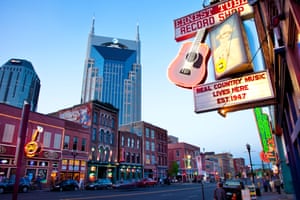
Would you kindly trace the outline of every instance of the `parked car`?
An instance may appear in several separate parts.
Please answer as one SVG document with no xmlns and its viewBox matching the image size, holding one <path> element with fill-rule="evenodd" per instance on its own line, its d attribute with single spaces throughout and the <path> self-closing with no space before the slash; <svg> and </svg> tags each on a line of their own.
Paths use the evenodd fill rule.
<svg viewBox="0 0 300 200">
<path fill-rule="evenodd" d="M 14 190 L 15 180 L 9 179 L 5 179 L 0 182 L 0 194 L 9 192 L 13 192 Z M 19 192 L 27 193 L 30 189 L 31 187 L 29 178 L 23 177 L 21 179 L 20 177 L 19 188 Z"/>
<path fill-rule="evenodd" d="M 154 186 L 157 185 L 157 181 L 156 181 L 151 178 L 145 178 L 141 179 L 141 180 L 137 182 L 137 186 L 140 187 Z"/>
<path fill-rule="evenodd" d="M 137 181 L 135 180 L 123 180 L 119 181 L 115 182 L 117 183 L 112 184 L 112 188 L 115 189 L 132 189 L 137 187 Z"/>
<path fill-rule="evenodd" d="M 245 187 L 244 182 L 240 180 L 236 179 L 238 180 L 226 180 L 223 184 L 223 188 L 225 191 L 226 195 L 226 199 L 231 200 L 233 195 L 235 194 L 236 196 L 236 200 L 242 200 L 242 189 L 246 188 Z"/>
<path fill-rule="evenodd" d="M 63 191 L 70 190 L 68 191 L 72 190 L 77 191 L 79 189 L 79 185 L 77 181 L 72 179 L 67 179 L 69 180 L 64 180 L 56 184 L 55 185 L 52 189 L 54 191 Z"/>
<path fill-rule="evenodd" d="M 104 189 L 108 189 L 112 188 L 112 183 L 110 179 L 97 179 L 96 181 L 88 183 L 85 187 L 86 190 L 95 190 Z"/>
</svg>

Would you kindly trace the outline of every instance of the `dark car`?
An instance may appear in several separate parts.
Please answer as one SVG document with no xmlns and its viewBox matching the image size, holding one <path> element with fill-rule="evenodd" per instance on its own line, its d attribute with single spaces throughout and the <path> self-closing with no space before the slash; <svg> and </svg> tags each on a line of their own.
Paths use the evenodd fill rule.
<svg viewBox="0 0 300 200">
<path fill-rule="evenodd" d="M 157 181 L 153 180 L 155 179 L 149 178 L 145 178 L 141 179 L 141 180 L 137 182 L 137 186 L 140 187 L 154 186 L 157 185 Z"/>
<path fill-rule="evenodd" d="M 77 191 L 79 188 L 78 182 L 77 181 L 72 179 L 67 179 L 69 180 L 64 180 L 56 184 L 55 185 L 52 189 L 54 191 L 73 191 L 71 190 Z"/>
<path fill-rule="evenodd" d="M 112 183 L 110 179 L 99 179 L 95 181 L 87 184 L 85 188 L 87 190 L 95 190 L 104 189 L 108 189 L 112 188 Z"/>
<path fill-rule="evenodd" d="M 13 192 L 14 190 L 15 180 L 11 179 L 5 179 L 0 182 L 0 194 L 8 192 Z M 22 177 L 21 179 L 20 177 L 19 188 L 19 192 L 27 193 L 30 189 L 31 188 L 30 181 L 28 178 Z"/>
<path fill-rule="evenodd" d="M 236 200 L 242 200 L 242 189 L 246 188 L 245 187 L 245 183 L 243 181 L 236 179 L 238 180 L 226 180 L 223 184 L 223 188 L 225 191 L 226 195 L 226 199 L 231 200 L 233 195 L 235 194 L 236 196 Z"/>
<path fill-rule="evenodd" d="M 120 180 L 122 181 L 118 181 L 112 185 L 112 188 L 115 189 L 132 189 L 137 187 L 137 181 L 135 180 Z"/>
</svg>

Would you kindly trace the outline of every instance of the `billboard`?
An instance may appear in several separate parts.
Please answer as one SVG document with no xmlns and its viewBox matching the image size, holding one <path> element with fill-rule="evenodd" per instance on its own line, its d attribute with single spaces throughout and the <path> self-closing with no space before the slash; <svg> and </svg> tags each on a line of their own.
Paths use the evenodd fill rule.
<svg viewBox="0 0 300 200">
<path fill-rule="evenodd" d="M 174 20 L 175 40 L 178 42 L 194 37 L 196 34 L 197 30 L 203 29 L 207 29 L 216 25 L 224 20 L 233 13 L 237 12 L 243 17 L 247 18 L 252 15 L 253 11 L 253 7 L 248 4 L 248 0 L 230 0 L 226 1 L 223 1 L 217 4 L 214 4 L 199 11 L 190 14 L 180 18 Z"/>
<path fill-rule="evenodd" d="M 274 99 L 274 95 L 268 71 L 263 71 L 249 74 L 243 76 L 235 78 L 199 85 L 193 88 L 194 98 L 194 112 L 199 113 L 216 110 L 223 108 L 235 106 L 245 104 L 254 103 L 258 101 L 264 101 Z"/>
</svg>

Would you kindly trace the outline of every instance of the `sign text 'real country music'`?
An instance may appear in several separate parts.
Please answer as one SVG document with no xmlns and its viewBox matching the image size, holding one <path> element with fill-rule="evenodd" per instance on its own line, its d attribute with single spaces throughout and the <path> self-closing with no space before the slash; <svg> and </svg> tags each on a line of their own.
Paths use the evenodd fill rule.
<svg viewBox="0 0 300 200">
<path fill-rule="evenodd" d="M 174 20 L 175 35 L 175 39 L 177 42 L 185 40 L 195 36 L 197 30 L 211 27 L 221 22 L 232 14 L 232 13 L 237 12 L 242 16 L 250 16 L 253 12 L 252 6 L 248 5 L 248 0 L 228 0 L 230 1 L 225 1 L 205 8 L 201 10 L 185 16 Z"/>
<path fill-rule="evenodd" d="M 195 105 L 195 112 L 198 113 L 212 110 L 216 110 L 220 108 L 242 104 L 254 102 L 260 100 L 265 100 L 274 98 L 273 92 L 269 75 L 267 71 L 260 72 L 249 74 L 238 78 L 205 84 L 199 85 L 193 88 L 194 97 Z"/>
</svg>

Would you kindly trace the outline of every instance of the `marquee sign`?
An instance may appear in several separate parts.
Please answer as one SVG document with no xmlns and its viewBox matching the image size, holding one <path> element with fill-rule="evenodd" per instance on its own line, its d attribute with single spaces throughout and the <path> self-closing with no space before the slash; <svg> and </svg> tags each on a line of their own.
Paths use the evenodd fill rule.
<svg viewBox="0 0 300 200">
<path fill-rule="evenodd" d="M 253 12 L 253 7 L 248 4 L 248 0 L 230 0 L 226 1 L 223 1 L 217 4 L 214 4 L 199 11 L 190 14 L 180 18 L 174 20 L 175 36 L 175 40 L 178 42 L 191 38 L 195 36 L 197 31 L 198 30 L 211 27 L 223 21 L 234 12 L 238 12 L 242 16 L 246 17 L 251 16 Z"/>
<path fill-rule="evenodd" d="M 267 71 L 260 71 L 262 72 L 253 73 L 242 76 L 237 78 L 229 79 L 211 83 L 199 85 L 193 88 L 195 112 L 198 113 L 209 111 L 216 110 L 223 108 L 246 104 L 253 103 L 259 101 L 274 99 L 274 94 L 273 92 L 269 74 Z"/>
</svg>

